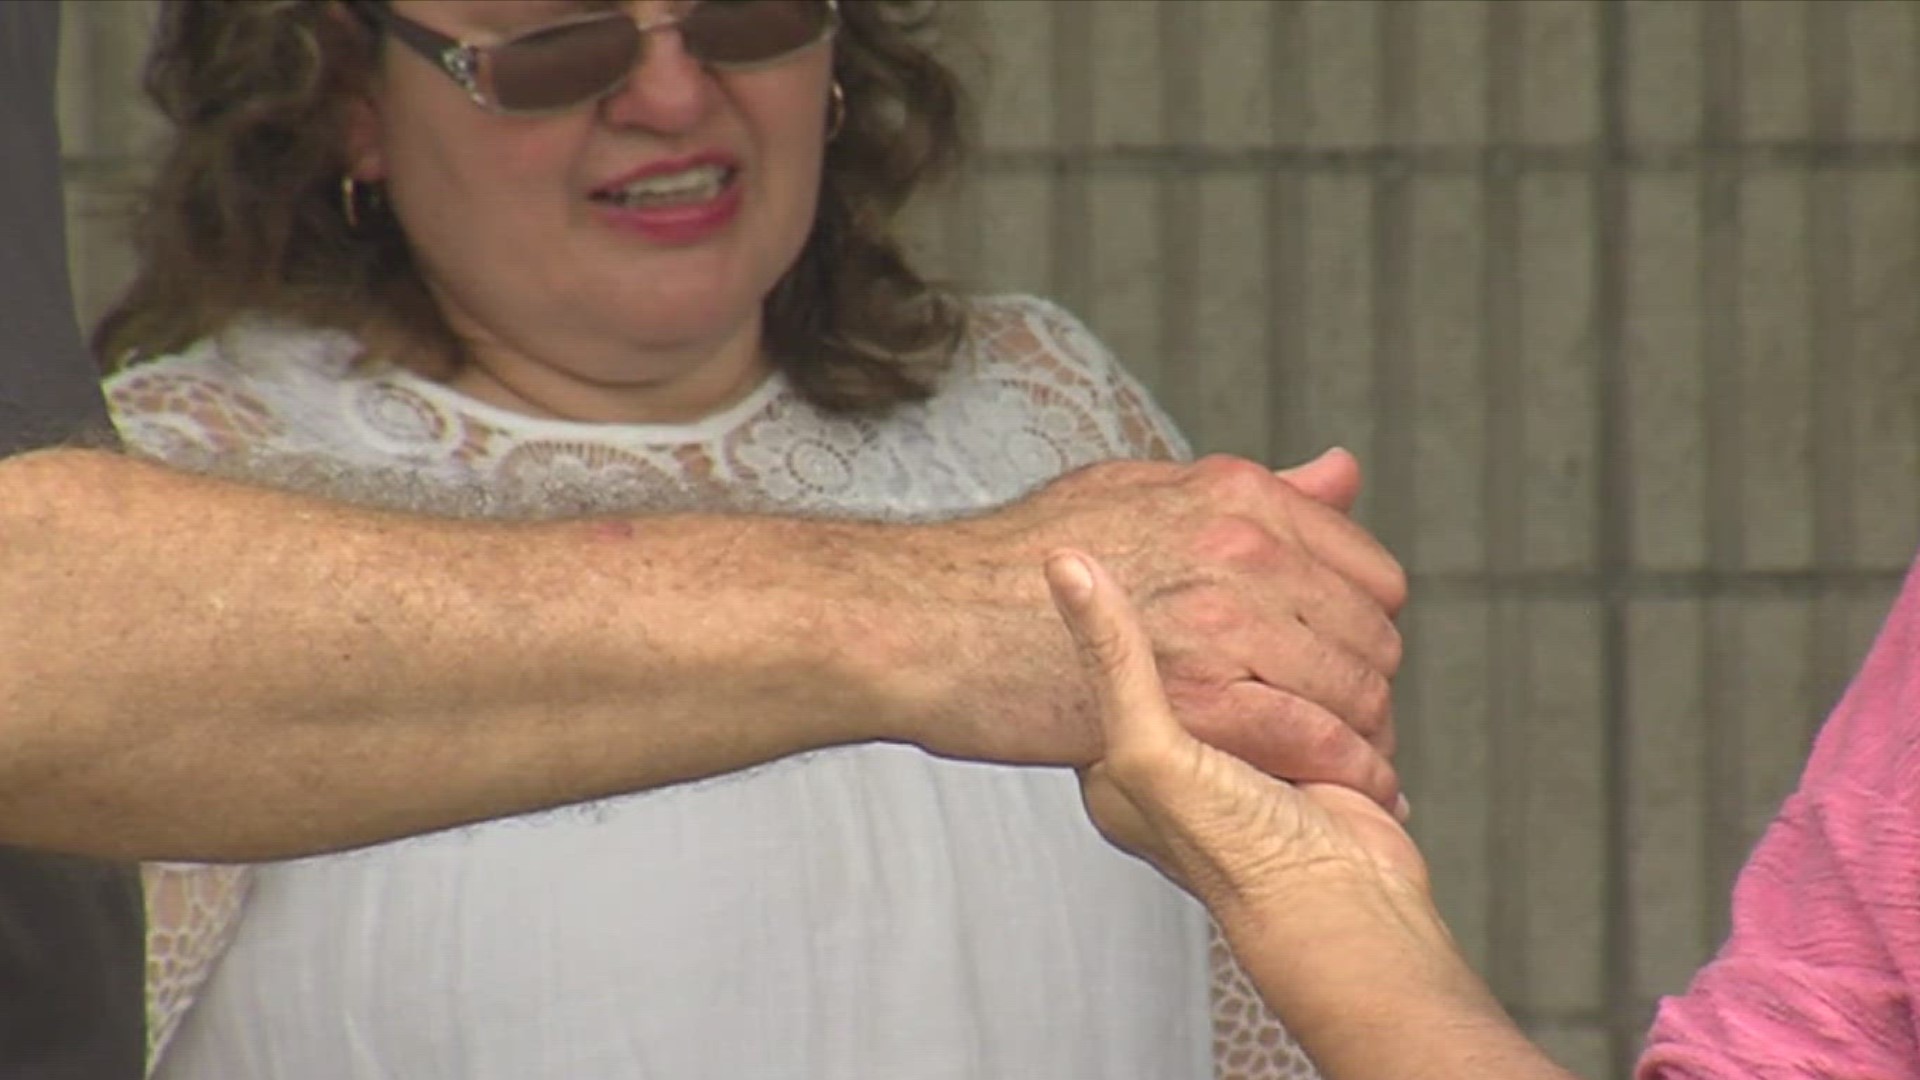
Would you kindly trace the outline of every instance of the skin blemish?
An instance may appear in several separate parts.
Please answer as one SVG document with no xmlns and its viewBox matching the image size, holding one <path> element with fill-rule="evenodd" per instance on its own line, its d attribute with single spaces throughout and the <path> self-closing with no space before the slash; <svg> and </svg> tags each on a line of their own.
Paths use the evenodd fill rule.
<svg viewBox="0 0 1920 1080">
<path fill-rule="evenodd" d="M 588 536 L 593 539 L 603 541 L 629 541 L 635 536 L 635 528 L 631 521 L 611 519 L 589 522 L 586 526 Z"/>
</svg>

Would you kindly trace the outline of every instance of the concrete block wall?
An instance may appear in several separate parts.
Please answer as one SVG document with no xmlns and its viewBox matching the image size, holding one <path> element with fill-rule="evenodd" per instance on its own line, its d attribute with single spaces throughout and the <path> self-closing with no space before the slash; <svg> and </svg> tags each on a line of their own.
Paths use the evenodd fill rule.
<svg viewBox="0 0 1920 1080">
<path fill-rule="evenodd" d="M 927 251 L 962 280 L 1047 293 L 1079 312 L 1156 391 L 1201 447 L 1292 463 L 1333 442 L 1360 452 L 1372 478 L 1362 514 L 1414 571 L 1407 671 L 1399 686 L 1402 762 L 1442 900 L 1468 950 L 1527 1027 L 1582 1076 L 1625 1076 L 1657 997 L 1680 988 L 1723 937 L 1728 881 L 1797 774 L 1811 734 L 1859 660 L 1920 537 L 1915 299 L 1920 278 L 1920 3 L 1760 0 L 1012 0 L 955 5 L 981 106 L 981 151 L 964 183 L 918 221 Z"/>
<path fill-rule="evenodd" d="M 1042 292 L 1078 311 L 1172 410 L 1199 447 L 1292 463 L 1333 442 L 1355 449 L 1371 471 L 1363 516 L 1413 570 L 1408 666 L 1399 688 L 1402 762 L 1442 900 L 1463 942 L 1517 1016 L 1570 1066 L 1593 1080 L 1625 1074 L 1655 999 L 1682 986 L 1723 935 L 1728 879 L 1796 775 L 1810 735 L 1862 654 L 1919 539 L 1920 2 L 1881 0 L 950 0 L 945 40 L 976 97 L 980 149 L 962 179 L 911 213 L 914 244 L 937 270 L 977 289 Z M 63 102 L 78 305 L 91 318 L 125 280 L 129 261 L 118 219 L 156 129 L 134 92 L 151 0 L 68 0 Z"/>
</svg>

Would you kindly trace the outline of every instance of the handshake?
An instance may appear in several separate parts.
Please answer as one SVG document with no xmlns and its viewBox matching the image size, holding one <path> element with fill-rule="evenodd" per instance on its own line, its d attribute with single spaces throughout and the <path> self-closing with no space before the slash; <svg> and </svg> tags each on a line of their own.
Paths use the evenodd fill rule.
<svg viewBox="0 0 1920 1080">
<path fill-rule="evenodd" d="M 1078 651 L 1098 720 L 1099 755 L 1079 771 L 1086 810 L 1103 837 L 1147 862 L 1206 904 L 1248 976 L 1326 1077 L 1357 1080 L 1419 1074 L 1566 1080 L 1570 1077 L 1526 1040 L 1461 955 L 1432 901 L 1425 861 L 1403 827 L 1409 812 L 1387 760 L 1394 738 L 1387 689 L 1401 655 L 1390 620 L 1406 597 L 1401 570 L 1381 548 L 1343 516 L 1359 486 L 1352 457 L 1335 452 L 1273 481 L 1305 500 L 1274 492 L 1286 528 L 1248 518 L 1245 528 L 1217 524 L 1203 539 L 1249 574 L 1264 570 L 1294 589 L 1289 597 L 1235 592 L 1226 573 L 1187 593 L 1187 629 L 1216 631 L 1221 651 L 1205 660 L 1176 634 L 1172 650 L 1152 632 L 1148 612 L 1181 591 L 1124 590 L 1101 558 L 1067 546 L 1050 553 L 1043 566 L 1050 595 Z M 1220 462 L 1195 467 L 1219 470 L 1257 494 L 1264 482 L 1243 464 Z"/>
<path fill-rule="evenodd" d="M 1279 474 L 1242 459 L 1211 458 L 1189 465 L 1117 462 L 1074 473 L 1018 505 L 972 524 L 997 531 L 976 549 L 1011 553 L 1044 550 L 1044 582 L 1086 673 L 1054 707 L 1080 723 L 1026 729 L 1036 744 L 986 746 L 994 737 L 969 730 L 941 750 L 1003 760 L 1061 760 L 1061 740 L 1084 742 L 1067 755 L 1080 768 L 1088 811 L 1107 839 L 1144 858 L 1217 911 L 1290 866 L 1348 859 L 1425 887 L 1424 864 L 1402 828 L 1409 810 L 1390 762 L 1394 739 L 1390 686 L 1401 659 L 1401 639 L 1392 621 L 1407 597 L 1404 573 L 1388 551 L 1348 517 L 1362 479 L 1353 456 L 1338 450 Z M 1014 659 L 1000 654 L 990 671 Z"/>
<path fill-rule="evenodd" d="M 1165 698 L 1190 735 L 1275 777 L 1346 786 L 1391 810 L 1403 804 L 1390 758 L 1394 744 L 1390 683 L 1401 661 L 1401 639 L 1393 621 L 1406 597 L 1405 573 L 1386 549 L 1348 517 L 1362 480 L 1353 456 L 1338 450 L 1280 474 L 1248 461 L 1215 456 L 1195 463 L 1113 462 L 1080 470 L 995 513 L 890 538 L 926 595 L 920 611 L 888 621 L 917 628 L 902 669 L 938 683 L 891 695 L 914 718 L 912 730 L 887 733 L 947 756 L 1013 763 L 1086 765 L 1099 757 L 1105 744 L 1095 698 L 1075 675 L 1072 642 L 1051 617 L 1033 618 L 1049 606 L 1037 568 L 1055 552 L 1068 548 L 1101 565 L 1131 601 L 1129 616 L 1145 634 Z"/>
</svg>

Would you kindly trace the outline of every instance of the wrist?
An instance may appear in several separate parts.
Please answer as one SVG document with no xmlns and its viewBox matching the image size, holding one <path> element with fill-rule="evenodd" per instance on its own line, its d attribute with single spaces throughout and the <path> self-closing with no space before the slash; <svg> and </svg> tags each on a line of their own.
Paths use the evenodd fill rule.
<svg viewBox="0 0 1920 1080">
<path fill-rule="evenodd" d="M 836 724 L 838 736 L 846 742 L 886 741 L 925 745 L 927 732 L 937 729 L 941 710 L 949 706 L 951 687 L 942 677 L 942 627 L 946 580 L 956 574 L 930 547 L 933 537 L 921 526 L 848 522 L 812 522 L 797 580 L 806 633 L 795 635 L 790 624 L 773 630 L 787 639 L 783 647 L 799 650 L 795 662 L 828 680 L 842 714 Z"/>
<path fill-rule="evenodd" d="M 1465 1033 L 1460 1044 L 1482 1050 L 1511 1044 L 1526 1051 L 1525 1041 L 1460 950 L 1424 888 L 1390 873 L 1343 865 L 1292 870 L 1286 882 L 1247 889 L 1219 903 L 1215 914 L 1233 951 L 1269 1003 L 1306 1050 L 1328 1075 L 1409 1075 L 1407 1069 L 1435 1064 L 1421 1056 L 1452 1045 L 1449 1033 Z M 1395 1066 L 1384 1071 L 1379 1063 L 1397 1058 Z"/>
<path fill-rule="evenodd" d="M 1097 754 L 1097 729 L 1067 632 L 1054 612 L 1041 571 L 1044 552 L 1029 552 L 995 515 L 888 529 L 884 541 L 892 562 L 864 596 L 875 664 L 885 668 L 872 673 L 897 711 L 900 737 L 934 753 L 962 758 L 1021 764 L 1081 764 Z"/>
</svg>

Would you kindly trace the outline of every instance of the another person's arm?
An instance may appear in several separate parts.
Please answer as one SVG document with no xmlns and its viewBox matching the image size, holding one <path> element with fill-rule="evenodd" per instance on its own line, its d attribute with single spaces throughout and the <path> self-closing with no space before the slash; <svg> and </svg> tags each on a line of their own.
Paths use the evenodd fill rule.
<svg viewBox="0 0 1920 1080">
<path fill-rule="evenodd" d="M 1390 766 L 1361 736 L 1390 739 L 1385 680 L 1399 656 L 1388 615 L 1402 586 L 1397 565 L 1343 516 L 1243 461 L 1182 466 L 1124 463 L 1087 469 L 998 514 L 930 527 L 696 516 L 523 525 L 474 524 L 375 513 L 173 472 L 116 455 L 55 450 L 0 462 L 0 809 L 0 842 L 138 858 L 259 858 L 346 846 L 501 814 L 721 773 L 801 751 L 853 741 L 898 738 L 940 753 L 1007 761 L 1084 763 L 1099 745 L 1091 705 L 1072 685 L 1070 649 L 1029 569 L 1044 551 L 1070 541 L 1102 552 L 1141 598 L 1188 718 L 1199 731 L 1278 772 L 1351 782 L 1390 802 L 1396 790 Z M 1351 460 L 1336 454 L 1294 478 L 1336 501 L 1358 481 Z"/>
<path fill-rule="evenodd" d="M 1101 709 L 1104 750 L 1099 762 L 1083 773 L 1088 810 L 1103 835 L 1144 858 L 1207 904 L 1248 974 L 1328 1080 L 1408 1080 L 1473 1077 L 1477 1080 L 1567 1080 L 1568 1075 L 1525 1039 L 1462 957 L 1430 899 L 1424 862 L 1400 825 L 1374 802 L 1336 785 L 1288 785 L 1192 738 L 1172 717 L 1147 637 L 1124 594 L 1097 562 L 1071 551 L 1050 558 L 1046 575 L 1061 613 L 1082 648 Z"/>
<path fill-rule="evenodd" d="M 1831 1076 L 1913 1077 L 1920 1068 L 1920 1038 L 1916 1037 L 1916 1007 L 1920 1005 L 1920 571 L 1912 574 L 1858 676 L 1821 731 L 1804 774 L 1740 875 L 1733 897 L 1732 934 L 1716 959 L 1696 976 L 1686 993 L 1662 1002 L 1639 1073 L 1644 1078 Z"/>
</svg>

